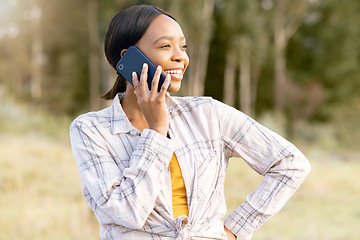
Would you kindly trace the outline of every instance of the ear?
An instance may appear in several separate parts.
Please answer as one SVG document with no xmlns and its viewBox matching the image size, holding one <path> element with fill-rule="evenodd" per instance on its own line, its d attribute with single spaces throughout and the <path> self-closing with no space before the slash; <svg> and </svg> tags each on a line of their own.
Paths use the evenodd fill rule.
<svg viewBox="0 0 360 240">
<path fill-rule="evenodd" d="M 127 50 L 128 49 L 123 49 L 120 54 L 121 57 L 123 57 L 123 56 Z"/>
</svg>

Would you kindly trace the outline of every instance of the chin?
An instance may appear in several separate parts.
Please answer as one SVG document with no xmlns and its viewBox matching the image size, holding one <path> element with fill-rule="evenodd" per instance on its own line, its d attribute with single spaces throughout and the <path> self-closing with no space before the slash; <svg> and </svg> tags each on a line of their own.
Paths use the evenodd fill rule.
<svg viewBox="0 0 360 240">
<path fill-rule="evenodd" d="M 168 88 L 168 92 L 172 92 L 175 93 L 179 91 L 181 87 L 181 83 L 171 83 L 171 85 L 169 89 Z"/>
</svg>

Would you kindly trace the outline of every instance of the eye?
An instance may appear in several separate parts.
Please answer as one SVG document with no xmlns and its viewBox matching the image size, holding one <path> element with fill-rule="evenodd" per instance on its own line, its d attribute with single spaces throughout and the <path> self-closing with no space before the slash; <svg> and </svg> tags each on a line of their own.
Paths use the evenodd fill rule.
<svg viewBox="0 0 360 240">
<path fill-rule="evenodd" d="M 187 48 L 187 44 L 183 44 L 182 47 L 182 48 L 186 50 Z"/>
<path fill-rule="evenodd" d="M 170 44 L 165 44 L 160 47 L 161 48 L 169 48 L 170 46 Z"/>
</svg>

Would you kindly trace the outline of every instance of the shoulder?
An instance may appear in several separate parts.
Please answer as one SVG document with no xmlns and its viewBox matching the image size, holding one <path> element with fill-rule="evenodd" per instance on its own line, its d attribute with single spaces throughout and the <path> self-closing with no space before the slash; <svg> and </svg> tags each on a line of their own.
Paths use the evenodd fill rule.
<svg viewBox="0 0 360 240">
<path fill-rule="evenodd" d="M 111 123 L 110 122 L 110 107 L 98 111 L 90 112 L 82 114 L 73 120 L 73 121 L 70 126 L 70 129 L 77 127 L 78 128 L 89 128 L 96 127 L 99 125 L 106 125 L 107 122 Z"/>
<path fill-rule="evenodd" d="M 170 115 L 174 117 L 175 116 L 182 116 L 194 120 L 195 122 L 218 121 L 219 117 L 219 108 L 216 102 L 218 101 L 210 97 L 175 97 L 171 99 L 172 103 L 169 109 Z"/>
<path fill-rule="evenodd" d="M 211 97 L 174 97 L 173 100 L 176 104 L 171 111 L 175 111 L 175 112 L 189 115 L 193 115 L 194 117 L 202 115 L 206 119 L 210 121 L 216 120 L 221 122 L 226 121 L 224 122 L 239 121 L 243 121 L 250 120 L 250 122 L 255 121 L 239 110 L 222 102 Z"/>
<path fill-rule="evenodd" d="M 171 97 L 171 100 L 176 104 L 173 104 L 173 107 L 169 110 L 176 109 L 180 109 L 186 111 L 201 111 L 207 114 L 213 114 L 222 115 L 222 112 L 228 112 L 230 108 L 233 111 L 239 111 L 232 107 L 222 102 L 211 97 Z"/>
<path fill-rule="evenodd" d="M 176 104 L 173 104 L 173 108 L 193 109 L 199 108 L 198 109 L 202 108 L 211 107 L 212 106 L 214 101 L 216 101 L 211 97 L 171 97 L 171 100 Z"/>
</svg>

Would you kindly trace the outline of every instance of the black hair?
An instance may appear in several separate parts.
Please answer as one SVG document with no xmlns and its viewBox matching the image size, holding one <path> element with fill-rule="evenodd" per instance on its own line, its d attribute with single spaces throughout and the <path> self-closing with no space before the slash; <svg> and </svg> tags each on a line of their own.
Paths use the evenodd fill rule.
<svg viewBox="0 0 360 240">
<path fill-rule="evenodd" d="M 149 5 L 136 5 L 125 9 L 116 14 L 110 23 L 106 32 L 104 43 L 104 48 L 106 57 L 111 66 L 116 70 L 116 65 L 120 59 L 122 50 L 126 49 L 135 44 L 139 41 L 155 18 L 160 15 L 165 15 L 175 20 L 169 13 L 157 7 Z M 109 100 L 114 98 L 118 92 L 125 92 L 126 88 L 126 81 L 124 77 L 119 74 L 111 90 L 109 90 L 106 94 L 102 95 L 102 98 Z"/>
</svg>

